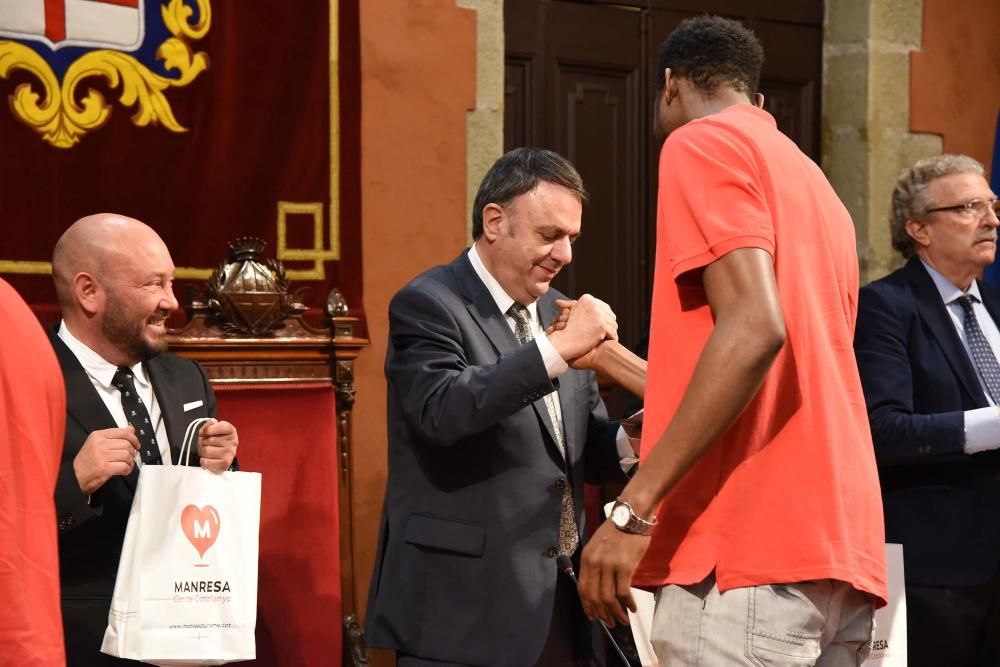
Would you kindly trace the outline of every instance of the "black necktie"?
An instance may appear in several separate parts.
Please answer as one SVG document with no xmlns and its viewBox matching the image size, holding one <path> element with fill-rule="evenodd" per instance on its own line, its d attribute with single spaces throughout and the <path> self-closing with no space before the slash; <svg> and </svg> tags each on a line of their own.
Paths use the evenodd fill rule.
<svg viewBox="0 0 1000 667">
<path fill-rule="evenodd" d="M 127 420 L 134 428 L 140 444 L 140 456 L 143 464 L 163 464 L 155 435 L 155 428 L 151 421 L 149 414 L 135 389 L 133 372 L 129 368 L 119 367 L 113 378 L 113 384 L 119 390 L 122 406 Z"/>
<path fill-rule="evenodd" d="M 964 295 L 956 300 L 965 312 L 964 327 L 968 344 L 974 361 L 994 403 L 1000 402 L 1000 367 L 995 354 L 981 328 L 974 311 L 971 299 L 968 295 Z"/>
</svg>

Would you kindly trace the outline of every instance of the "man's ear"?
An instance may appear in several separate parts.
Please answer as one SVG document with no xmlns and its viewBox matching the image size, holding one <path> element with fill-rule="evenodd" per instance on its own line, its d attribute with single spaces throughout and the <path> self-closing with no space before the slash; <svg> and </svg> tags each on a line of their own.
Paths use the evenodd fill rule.
<svg viewBox="0 0 1000 667">
<path fill-rule="evenodd" d="M 506 216 L 504 209 L 499 204 L 491 203 L 485 206 L 483 210 L 483 235 L 488 241 L 493 242 L 503 233 L 502 224 Z"/>
<path fill-rule="evenodd" d="M 918 247 L 926 248 L 930 245 L 930 241 L 928 227 L 927 223 L 922 221 L 910 218 L 905 225 L 905 229 L 907 233 Z"/>
<path fill-rule="evenodd" d="M 672 69 L 668 66 L 664 71 L 664 85 L 662 93 L 664 97 L 663 101 L 668 105 L 678 96 L 678 80 L 672 74 Z"/>
<path fill-rule="evenodd" d="M 95 315 L 100 309 L 104 300 L 104 290 L 102 285 L 90 274 L 85 272 L 77 273 L 73 278 L 73 291 L 77 301 L 83 311 L 89 315 Z"/>
</svg>

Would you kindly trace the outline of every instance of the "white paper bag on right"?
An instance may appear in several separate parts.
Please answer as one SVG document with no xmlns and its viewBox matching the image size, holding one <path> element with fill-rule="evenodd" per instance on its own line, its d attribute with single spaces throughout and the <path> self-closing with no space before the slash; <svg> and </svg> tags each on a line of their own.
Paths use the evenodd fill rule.
<svg viewBox="0 0 1000 667">
<path fill-rule="evenodd" d="M 871 655 L 864 664 L 879 667 L 907 667 L 907 633 L 903 554 L 902 544 L 886 544 L 886 556 L 888 572 L 889 601 L 886 606 L 876 611 L 875 615 L 876 627 L 873 639 Z"/>
</svg>

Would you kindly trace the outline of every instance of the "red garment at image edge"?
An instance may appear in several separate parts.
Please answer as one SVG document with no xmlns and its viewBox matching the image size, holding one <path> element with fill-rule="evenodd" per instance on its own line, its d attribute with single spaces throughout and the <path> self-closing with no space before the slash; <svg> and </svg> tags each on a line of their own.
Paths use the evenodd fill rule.
<svg viewBox="0 0 1000 667">
<path fill-rule="evenodd" d="M 53 497 L 62 451 L 66 412 L 63 379 L 52 348 L 38 320 L 9 284 L 0 278 L 0 450 L 0 596 L 4 610 L 0 618 L 0 664 L 48 667 L 65 664 L 60 599 L 56 517 Z"/>
</svg>

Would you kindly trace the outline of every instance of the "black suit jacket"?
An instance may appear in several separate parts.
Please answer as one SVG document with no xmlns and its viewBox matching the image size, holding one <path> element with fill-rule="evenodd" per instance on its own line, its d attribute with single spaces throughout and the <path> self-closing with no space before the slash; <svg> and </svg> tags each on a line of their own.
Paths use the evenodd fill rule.
<svg viewBox="0 0 1000 667">
<path fill-rule="evenodd" d="M 63 452 L 55 496 L 59 533 L 60 576 L 64 627 L 67 643 L 67 665 L 99 664 L 104 659 L 98 652 L 106 625 L 128 517 L 139 473 L 136 467 L 130 475 L 112 477 L 88 499 L 80 488 L 73 469 L 73 461 L 91 432 L 117 426 L 77 358 L 54 333 L 50 337 L 63 373 L 67 396 L 67 417 Z M 186 427 L 194 418 L 215 417 L 215 398 L 206 376 L 198 363 L 168 354 L 162 354 L 144 363 L 164 420 L 173 461 L 177 462 Z M 184 412 L 183 405 L 201 400 L 203 405 Z M 200 464 L 195 448 L 191 454 L 191 466 Z"/>
<path fill-rule="evenodd" d="M 618 424 L 609 422 L 592 372 L 569 370 L 555 383 L 549 379 L 537 345 L 520 345 L 464 252 L 453 263 L 427 271 L 397 293 L 390 305 L 390 338 L 385 367 L 388 386 L 389 467 L 379 542 L 367 610 L 367 644 L 433 660 L 465 664 L 520 666 L 534 664 L 548 635 L 557 575 L 555 556 L 563 485 L 572 484 L 580 533 L 584 535 L 583 481 L 605 476 L 623 479 L 614 442 Z M 557 389 L 561 406 L 568 464 L 558 451 L 543 395 Z M 539 318 L 548 324 L 557 314 L 553 289 L 538 302 Z"/>
<path fill-rule="evenodd" d="M 971 359 L 967 355 L 934 282 L 918 258 L 913 258 L 902 268 L 860 290 L 855 346 L 879 466 L 888 541 L 903 543 L 906 580 L 911 583 L 938 585 L 972 585 L 986 582 L 1000 567 L 1000 452 L 993 451 L 970 455 L 964 454 L 964 411 L 989 406 Z M 984 305 L 996 322 L 1000 322 L 1000 291 L 979 282 Z"/>
</svg>

